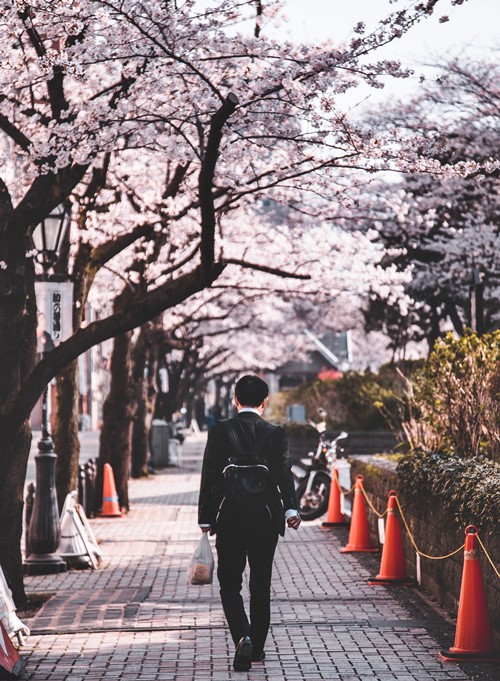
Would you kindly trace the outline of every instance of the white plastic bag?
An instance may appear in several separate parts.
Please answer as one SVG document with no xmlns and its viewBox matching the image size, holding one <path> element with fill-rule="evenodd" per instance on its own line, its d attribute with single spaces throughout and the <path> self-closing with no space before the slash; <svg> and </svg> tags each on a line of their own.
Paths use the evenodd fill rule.
<svg viewBox="0 0 500 681">
<path fill-rule="evenodd" d="M 188 583 L 195 585 L 211 584 L 213 580 L 214 563 L 214 559 L 209 541 L 208 532 L 204 532 L 201 537 L 191 558 L 188 570 Z"/>
</svg>

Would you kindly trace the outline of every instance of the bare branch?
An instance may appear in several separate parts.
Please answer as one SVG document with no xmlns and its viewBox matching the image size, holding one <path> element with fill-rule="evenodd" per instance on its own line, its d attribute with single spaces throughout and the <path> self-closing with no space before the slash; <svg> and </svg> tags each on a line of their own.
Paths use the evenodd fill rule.
<svg viewBox="0 0 500 681">
<path fill-rule="evenodd" d="M 233 93 L 229 93 L 222 105 L 212 117 L 210 128 L 199 177 L 198 189 L 199 193 L 202 229 L 201 248 L 201 256 L 202 270 L 209 280 L 214 261 L 214 248 L 216 221 L 213 188 L 215 169 L 219 153 L 223 127 L 234 111 L 238 103 L 238 98 Z"/>
<path fill-rule="evenodd" d="M 252 269 L 268 273 L 277 276 L 285 278 L 291 278 L 303 280 L 307 280 L 311 279 L 311 276 L 306 274 L 299 274 L 265 266 L 236 259 L 229 258 L 223 261 L 227 264 L 234 264 L 245 268 Z"/>
<path fill-rule="evenodd" d="M 27 136 L 8 120 L 8 118 L 2 114 L 0 114 L 0 129 L 4 131 L 19 147 L 25 151 L 28 151 L 31 145 L 31 142 Z"/>
</svg>

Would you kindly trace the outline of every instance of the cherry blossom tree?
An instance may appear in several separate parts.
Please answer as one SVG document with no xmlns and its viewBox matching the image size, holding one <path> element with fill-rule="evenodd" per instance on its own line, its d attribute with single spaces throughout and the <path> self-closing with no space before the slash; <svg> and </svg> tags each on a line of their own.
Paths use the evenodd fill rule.
<svg viewBox="0 0 500 681">
<path fill-rule="evenodd" d="M 396 104 L 369 120 L 370 125 L 385 125 L 385 130 L 397 128 L 410 144 L 417 146 L 420 154 L 441 167 L 451 165 L 458 171 L 461 165 L 476 163 L 483 169 L 465 176 L 458 172 L 447 174 L 408 173 L 399 181 L 386 182 L 377 188 L 380 199 L 373 209 L 375 220 L 364 221 L 369 228 L 376 228 L 386 249 L 382 262 L 406 272 L 410 265 L 412 275 L 406 286 L 405 298 L 392 304 L 374 293 L 368 315 L 370 324 L 375 328 L 383 326 L 398 346 L 412 339 L 425 339 L 431 349 L 438 337 L 451 328 L 459 334 L 472 325 L 470 297 L 475 295 L 472 285 L 484 287 L 483 331 L 491 330 L 498 325 L 500 317 L 500 281 L 499 178 L 497 165 L 500 130 L 498 78 L 500 74 L 497 63 L 455 60 L 442 66 L 437 80 L 424 84 L 412 102 Z"/>
<path fill-rule="evenodd" d="M 299 46 L 266 38 L 266 23 L 279 19 L 281 2 L 260 3 L 256 30 L 254 1 L 216 0 L 207 8 L 189 0 L 181 4 L 148 0 L 17 0 L 2 6 L 0 53 L 0 125 L 5 172 L 0 181 L 0 364 L 3 379 L 0 391 L 0 431 L 3 443 L 0 464 L 0 553 L 17 602 L 24 601 L 20 547 L 23 485 L 30 442 L 28 415 L 49 380 L 90 347 L 106 339 L 125 334 L 214 283 L 229 265 L 253 267 L 262 272 L 307 276 L 309 264 L 295 257 L 301 248 L 289 249 L 307 234 L 306 218 L 332 217 L 344 200 L 347 208 L 355 190 L 351 169 L 378 166 L 384 154 L 377 142 L 353 129 L 338 107 L 337 97 L 361 80 L 376 86 L 381 75 L 405 76 L 399 64 L 371 58 L 377 48 L 402 35 L 441 2 L 430 0 L 397 10 L 368 35 L 361 24 L 347 45 Z M 104 264 L 132 283 L 133 295 L 124 307 L 110 305 L 97 320 L 82 326 L 76 316 L 74 334 L 35 364 L 35 265 L 29 241 L 34 227 L 57 206 L 68 199 L 74 208 L 71 240 L 54 269 L 67 271 L 85 290 L 104 273 Z M 291 206 L 303 219 L 303 227 L 273 235 L 282 246 L 271 262 L 266 252 L 271 237 L 261 233 L 260 250 L 250 247 L 260 220 L 256 205 L 269 194 L 279 203 Z M 154 266 L 137 271 L 138 251 L 147 265 L 149 251 L 159 247 L 162 252 Z M 77 263 L 79 246 L 88 250 L 83 282 Z"/>
</svg>

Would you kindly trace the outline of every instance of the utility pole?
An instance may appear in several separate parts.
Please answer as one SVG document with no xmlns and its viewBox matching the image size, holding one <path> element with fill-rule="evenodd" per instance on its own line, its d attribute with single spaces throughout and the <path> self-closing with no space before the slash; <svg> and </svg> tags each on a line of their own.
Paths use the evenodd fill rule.
<svg viewBox="0 0 500 681">
<path fill-rule="evenodd" d="M 473 269 L 472 274 L 472 282 L 469 288 L 470 312 L 470 321 L 472 330 L 481 336 L 484 332 L 484 308 L 483 295 L 484 287 L 482 274 L 478 269 Z"/>
</svg>

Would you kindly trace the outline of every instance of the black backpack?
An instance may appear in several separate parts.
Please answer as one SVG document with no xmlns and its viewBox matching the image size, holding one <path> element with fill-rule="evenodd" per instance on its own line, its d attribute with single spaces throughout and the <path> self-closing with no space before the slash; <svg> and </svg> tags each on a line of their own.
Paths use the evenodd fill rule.
<svg viewBox="0 0 500 681">
<path fill-rule="evenodd" d="M 228 459 L 223 471 L 224 484 L 226 498 L 239 506 L 250 508 L 264 506 L 268 503 L 270 480 L 269 464 L 264 457 L 258 455 L 272 434 L 274 428 L 266 429 L 261 437 L 257 439 L 250 452 L 244 452 L 234 425 L 227 420 L 223 426 L 237 455 Z"/>
</svg>

